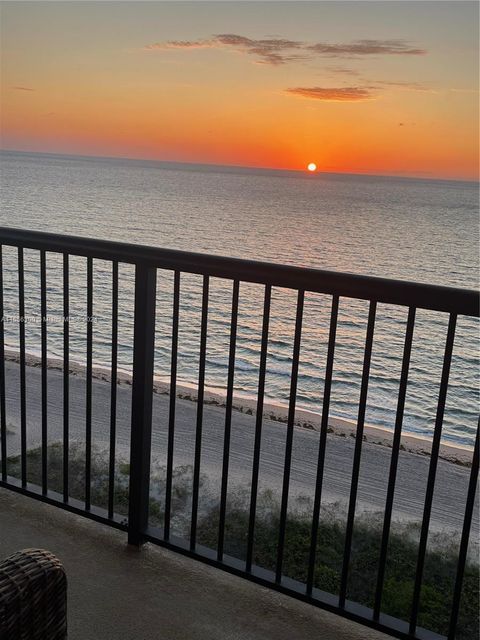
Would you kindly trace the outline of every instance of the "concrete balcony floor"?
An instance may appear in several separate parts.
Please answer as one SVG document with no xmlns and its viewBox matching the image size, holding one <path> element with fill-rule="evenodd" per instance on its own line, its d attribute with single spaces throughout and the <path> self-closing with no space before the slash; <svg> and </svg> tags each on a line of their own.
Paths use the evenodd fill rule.
<svg viewBox="0 0 480 640">
<path fill-rule="evenodd" d="M 124 533 L 6 490 L 0 488 L 0 557 L 5 557 L 22 548 L 37 547 L 48 549 L 60 558 L 66 569 L 68 580 L 68 619 L 70 640 L 317 640 L 385 640 L 387 636 L 334 615 L 175 553 L 147 544 L 139 551 L 128 546 Z"/>
</svg>

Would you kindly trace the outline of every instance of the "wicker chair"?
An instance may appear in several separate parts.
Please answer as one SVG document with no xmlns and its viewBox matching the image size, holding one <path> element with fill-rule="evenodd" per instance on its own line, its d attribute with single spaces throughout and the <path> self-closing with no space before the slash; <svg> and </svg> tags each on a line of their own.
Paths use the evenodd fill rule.
<svg viewBox="0 0 480 640">
<path fill-rule="evenodd" d="M 67 637 L 66 603 L 67 593 L 67 582 L 64 568 L 58 559 L 48 551 L 37 549 L 27 549 L 16 553 L 0 563 L 0 640 L 59 640 Z"/>
</svg>

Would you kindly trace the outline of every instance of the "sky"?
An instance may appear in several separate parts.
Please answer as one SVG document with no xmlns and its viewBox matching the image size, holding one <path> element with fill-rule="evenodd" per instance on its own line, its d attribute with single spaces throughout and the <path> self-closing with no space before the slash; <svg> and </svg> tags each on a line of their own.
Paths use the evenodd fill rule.
<svg viewBox="0 0 480 640">
<path fill-rule="evenodd" d="M 479 168 L 478 21 L 478 2 L 409 1 L 392 2 L 1 2 L 1 75 L 0 147 L 6 149 L 302 170 L 313 161 L 320 171 L 477 180 Z"/>
</svg>

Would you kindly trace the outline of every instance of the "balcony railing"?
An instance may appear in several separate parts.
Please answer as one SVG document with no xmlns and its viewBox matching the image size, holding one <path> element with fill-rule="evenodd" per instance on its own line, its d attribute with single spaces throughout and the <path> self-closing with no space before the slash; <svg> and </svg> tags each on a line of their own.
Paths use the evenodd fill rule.
<svg viewBox="0 0 480 640">
<path fill-rule="evenodd" d="M 479 295 L 473 291 L 220 257 L 46 233 L 0 228 L 0 342 L 1 486 L 128 532 L 128 542 L 137 546 L 148 540 L 403 639 L 440 637 L 418 626 L 419 606 L 454 341 L 458 315 L 479 317 Z M 417 308 L 448 314 L 448 325 L 425 494 L 410 615 L 408 622 L 381 613 L 386 565 L 413 338 Z M 347 592 L 375 323 L 378 303 L 408 307 L 408 312 L 381 539 L 374 603 L 371 609 L 347 599 Z M 108 506 L 105 510 L 92 503 L 92 324 L 86 326 L 85 500 L 75 500 L 69 493 L 69 334 L 70 256 L 86 257 L 87 316 L 93 316 L 93 259 L 110 262 L 112 282 L 110 449 Z M 345 298 L 368 301 L 369 307 L 364 353 L 339 594 L 334 595 L 316 589 L 314 576 L 333 373 L 339 300 Z M 331 296 L 331 307 L 319 447 L 308 560 L 308 575 L 304 584 L 283 575 L 299 362 L 305 294 L 311 292 Z M 275 570 L 269 571 L 254 565 L 254 544 L 272 287 L 286 288 L 296 292 L 296 314 L 291 365 L 289 402 Z M 244 561 L 226 555 L 224 546 L 240 282 L 255 283 L 263 287 L 263 318 L 252 469 L 246 470 L 251 476 L 248 536 Z M 231 312 L 219 518 L 218 545 L 214 551 L 197 543 L 197 535 L 209 302 L 210 278 L 221 278 L 232 282 Z M 171 534 L 171 521 L 179 322 L 180 286 L 183 273 L 203 276 L 196 427 L 189 540 L 180 539 Z M 149 525 L 149 508 L 157 269 L 173 271 L 174 284 L 172 306 L 170 389 L 164 525 L 161 530 Z M 114 512 L 114 506 L 119 280 L 119 267 L 123 262 L 135 266 L 134 293 L 133 367 L 128 520 Z M 54 492 L 48 485 L 47 340 L 47 292 L 46 253 L 56 253 L 63 264 L 63 493 Z M 42 468 L 40 487 L 27 481 L 27 453 L 24 253 L 24 249 L 39 251 L 41 319 L 41 452 Z M 8 474 L 5 365 L 4 295 L 1 246 L 17 248 L 21 433 L 20 478 Z M 479 434 L 477 430 L 450 614 L 449 639 L 455 638 L 478 475 Z"/>
</svg>

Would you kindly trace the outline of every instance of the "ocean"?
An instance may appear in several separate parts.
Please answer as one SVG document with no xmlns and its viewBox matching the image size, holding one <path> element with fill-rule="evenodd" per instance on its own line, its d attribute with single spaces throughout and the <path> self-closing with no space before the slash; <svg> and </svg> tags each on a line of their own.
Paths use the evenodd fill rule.
<svg viewBox="0 0 480 640">
<path fill-rule="evenodd" d="M 467 288 L 478 288 L 479 252 L 478 184 L 463 182 L 297 172 L 15 152 L 1 152 L 0 225 L 107 239 L 176 249 Z M 404 417 L 404 432 L 432 437 L 448 318 L 442 314 L 418 310 Z M 378 307 L 365 423 L 392 430 L 394 425 L 407 309 L 382 304 Z M 479 407 L 479 363 L 478 320 L 459 317 L 442 440 L 458 445 L 473 446 Z M 357 415 L 368 309 L 367 302 L 341 298 L 330 415 L 355 422 Z M 331 298 L 323 295 L 306 294 L 297 397 L 298 408 L 321 413 Z M 268 401 L 281 407 L 288 403 L 296 297 L 293 291 L 275 288 L 273 292 L 265 393 Z M 263 293 L 261 286 L 241 283 L 234 394 L 247 398 L 255 397 L 258 379 Z M 210 287 L 206 380 L 207 387 L 222 392 L 226 387 L 232 283 L 213 278 Z M 186 274 L 181 279 L 178 380 L 194 389 L 198 374 L 202 277 Z M 108 367 L 111 356 L 111 264 L 94 260 L 94 365 Z M 86 259 L 74 256 L 71 260 L 71 361 L 85 362 L 86 347 Z M 173 280 L 171 272 L 159 270 L 158 280 L 155 374 L 161 380 L 169 377 Z M 59 256 L 50 252 L 47 256 L 48 356 L 62 358 L 62 268 Z M 25 250 L 26 331 L 27 352 L 38 355 L 40 348 L 39 252 Z M 133 272 L 129 265 L 120 265 L 119 368 L 127 373 L 131 371 L 132 352 Z M 5 338 L 8 349 L 18 350 L 18 290 L 16 249 L 4 247 Z"/>
</svg>

